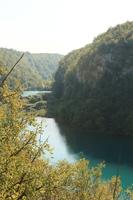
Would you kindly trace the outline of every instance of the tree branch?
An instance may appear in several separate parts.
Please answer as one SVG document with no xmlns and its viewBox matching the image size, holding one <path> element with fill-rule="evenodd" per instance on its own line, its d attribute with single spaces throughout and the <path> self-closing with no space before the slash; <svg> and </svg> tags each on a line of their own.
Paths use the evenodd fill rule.
<svg viewBox="0 0 133 200">
<path fill-rule="evenodd" d="M 13 66 L 11 69 L 2 81 L 0 85 L 0 87 L 3 87 L 4 84 L 7 79 L 15 67 L 20 61 L 23 57 L 24 56 L 24 52 Z"/>
</svg>

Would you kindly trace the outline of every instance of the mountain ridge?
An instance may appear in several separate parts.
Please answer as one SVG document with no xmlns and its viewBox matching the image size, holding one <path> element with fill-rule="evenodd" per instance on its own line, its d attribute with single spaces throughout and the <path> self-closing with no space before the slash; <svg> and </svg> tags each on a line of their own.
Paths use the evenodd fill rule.
<svg viewBox="0 0 133 200">
<path fill-rule="evenodd" d="M 49 87 L 50 84 L 53 79 L 53 75 L 57 69 L 58 67 L 58 63 L 63 56 L 63 55 L 58 54 L 40 53 L 36 53 L 24 52 L 24 56 L 11 75 L 8 82 L 11 87 L 15 84 L 15 80 L 19 80 L 22 85 L 29 89 L 41 89 Z M 8 71 L 18 59 L 21 56 L 22 52 L 17 50 L 4 48 L 0 48 L 0 65 L 6 67 Z"/>
</svg>

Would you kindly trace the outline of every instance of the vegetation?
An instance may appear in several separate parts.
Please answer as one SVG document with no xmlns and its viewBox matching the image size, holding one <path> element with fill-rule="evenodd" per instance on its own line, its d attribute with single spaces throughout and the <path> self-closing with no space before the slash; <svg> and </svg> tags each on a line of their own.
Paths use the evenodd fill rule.
<svg viewBox="0 0 133 200">
<path fill-rule="evenodd" d="M 34 118 L 30 113 L 23 112 L 26 103 L 22 100 L 20 89 L 10 90 L 5 83 L 0 85 L 0 200 L 64 200 L 68 199 L 83 200 L 116 200 L 120 199 L 127 200 L 127 199 L 132 200 L 133 196 L 132 189 L 125 191 L 122 190 L 120 179 L 118 176 L 114 177 L 106 182 L 101 179 L 104 164 L 102 163 L 95 167 L 90 167 L 89 162 L 83 159 L 71 164 L 65 161 L 61 161 L 54 166 L 50 164 L 45 155 L 45 151 L 51 151 L 47 141 L 42 142 L 37 138 L 40 138 L 42 133 L 41 127 L 37 125 Z M 2 70 L 0 70 L 0 71 L 2 75 Z"/>
<path fill-rule="evenodd" d="M 26 52 L 23 58 L 14 71 L 13 72 L 11 77 L 10 75 L 8 82 L 10 86 L 10 87 L 14 87 L 15 83 L 16 85 L 16 80 L 19 80 L 22 85 L 27 89 L 31 90 L 38 89 L 49 89 L 53 80 L 53 75 L 57 69 L 59 60 L 62 58 L 62 55 L 56 54 L 49 54 L 45 53 L 39 54 L 32 54 L 28 52 Z M 0 48 L 0 67 L 4 66 L 9 72 L 10 67 L 14 64 L 14 63 L 20 56 L 23 53 L 10 49 Z"/>
<path fill-rule="evenodd" d="M 133 63 L 133 22 L 127 22 L 114 28 L 110 28 L 107 32 L 100 35 L 90 44 L 80 49 L 74 51 L 65 56 L 63 60 L 60 61 L 59 68 L 55 75 L 55 82 L 53 86 L 56 107 L 55 114 L 57 118 L 74 126 L 95 131 L 102 131 L 111 132 L 115 134 L 133 134 Z"/>
<path fill-rule="evenodd" d="M 47 110 L 47 96 L 49 95 L 45 94 L 39 94 L 30 96 L 26 97 L 23 97 L 24 101 L 25 99 L 26 104 L 25 111 L 27 112 L 31 112 L 36 114 L 36 116 L 40 116 L 44 117 L 45 116 L 46 118 Z"/>
</svg>

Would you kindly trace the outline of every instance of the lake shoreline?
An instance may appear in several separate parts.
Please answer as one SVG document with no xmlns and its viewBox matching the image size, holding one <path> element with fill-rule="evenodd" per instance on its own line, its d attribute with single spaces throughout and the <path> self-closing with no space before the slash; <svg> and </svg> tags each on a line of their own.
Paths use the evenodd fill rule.
<svg viewBox="0 0 133 200">
<path fill-rule="evenodd" d="M 55 99 L 53 98 L 52 91 L 42 91 L 38 90 L 40 91 L 25 91 L 25 93 L 30 94 L 31 92 L 31 95 L 27 95 L 22 97 L 27 101 L 27 105 L 28 104 L 25 110 L 28 112 L 33 112 L 37 115 L 36 116 L 40 117 L 55 118 L 55 120 L 59 123 L 60 123 L 65 126 L 68 126 L 69 123 L 69 128 L 75 130 L 79 131 L 83 131 L 86 134 L 88 134 L 88 132 L 92 133 L 96 135 L 99 134 L 99 135 L 102 134 L 104 135 L 105 134 L 119 137 L 132 138 L 133 138 L 133 135 L 131 134 L 116 133 L 106 130 L 92 130 L 87 128 L 81 127 L 76 124 L 72 124 L 64 120 L 58 116 L 57 116 L 54 108 L 53 108 L 55 105 Z"/>
<path fill-rule="evenodd" d="M 67 126 L 69 123 L 69 128 L 71 129 L 83 131 L 85 134 L 89 132 L 96 135 L 105 134 L 119 137 L 132 138 L 133 140 L 133 135 L 131 134 L 116 133 L 110 131 L 104 130 L 106 131 L 98 130 L 93 130 L 81 127 L 70 123 L 65 121 L 66 120 L 64 120 L 60 118 L 55 115 L 51 117 L 54 117 L 57 122 L 63 124 L 61 125 Z"/>
</svg>

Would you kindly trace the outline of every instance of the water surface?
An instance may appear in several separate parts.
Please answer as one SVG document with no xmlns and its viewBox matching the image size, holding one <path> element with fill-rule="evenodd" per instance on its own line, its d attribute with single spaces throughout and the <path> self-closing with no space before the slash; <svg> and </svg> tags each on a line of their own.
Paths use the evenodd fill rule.
<svg viewBox="0 0 133 200">
<path fill-rule="evenodd" d="M 51 91 L 24 91 L 22 95 L 24 97 L 26 97 L 39 94 L 51 93 Z"/>
<path fill-rule="evenodd" d="M 37 117 L 38 124 L 42 122 L 43 130 L 42 140 L 48 139 L 49 144 L 53 147 L 53 155 L 50 156 L 51 161 L 54 163 L 60 160 L 65 159 L 69 161 L 69 162 L 73 162 L 79 159 L 83 154 L 86 159 L 89 159 L 92 166 L 100 162 L 105 161 L 106 163 L 106 167 L 103 172 L 103 179 L 107 179 L 111 177 L 116 175 L 118 169 L 119 169 L 119 173 L 122 179 L 123 186 L 126 187 L 133 183 L 133 137 L 128 137 L 111 135 L 100 133 L 95 134 L 89 131 L 87 132 L 70 128 L 69 125 L 65 126 L 60 123 L 58 123 L 52 118 L 47 118 Z M 24 91 L 23 96 L 35 95 L 39 93 L 49 93 L 52 91 Z"/>
<path fill-rule="evenodd" d="M 70 129 L 69 126 L 63 126 L 55 121 L 55 119 L 51 118 L 43 118 L 39 117 L 37 120 L 39 124 L 42 120 L 43 130 L 43 135 L 42 140 L 48 139 L 49 144 L 54 148 L 52 158 L 51 158 L 53 163 L 59 160 L 64 159 L 68 160 L 69 162 L 73 162 L 77 160 L 81 157 L 81 154 L 83 154 L 85 158 L 89 159 L 92 166 L 100 162 L 105 161 L 106 163 L 106 167 L 103 173 L 103 179 L 107 179 L 116 174 L 116 172 L 119 168 L 119 173 L 122 178 L 124 188 L 125 187 L 132 184 L 133 182 L 133 139 L 128 137 L 116 136 L 109 135 L 105 134 L 96 134 L 88 132 L 83 132 L 78 130 Z"/>
</svg>

